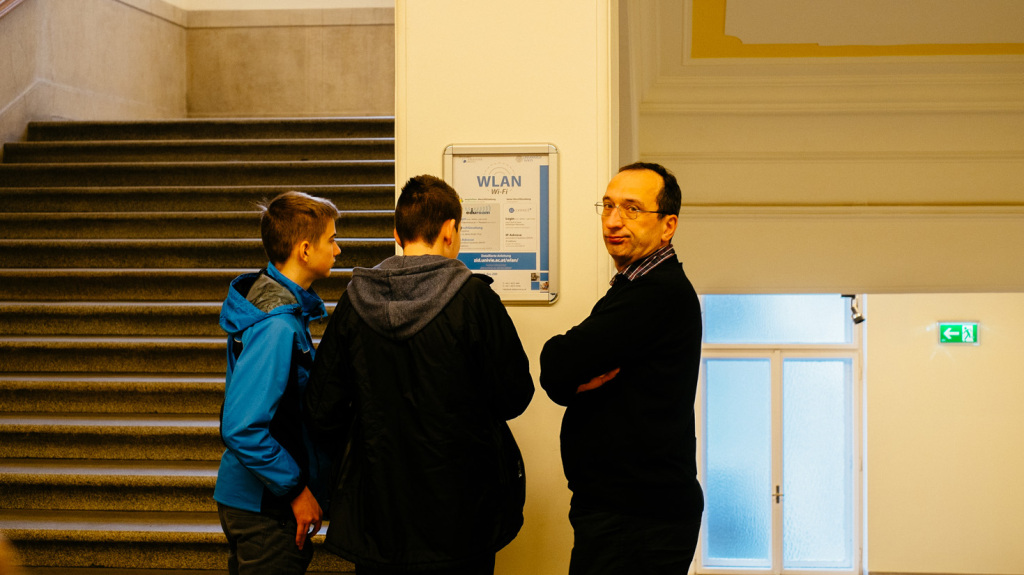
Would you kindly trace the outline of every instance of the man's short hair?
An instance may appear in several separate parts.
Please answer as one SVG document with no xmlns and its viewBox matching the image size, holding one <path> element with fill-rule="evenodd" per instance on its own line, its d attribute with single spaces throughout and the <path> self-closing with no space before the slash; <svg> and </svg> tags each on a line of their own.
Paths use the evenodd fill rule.
<svg viewBox="0 0 1024 575">
<path fill-rule="evenodd" d="M 456 191 L 444 181 L 436 177 L 428 175 L 420 175 L 412 178 L 404 185 L 396 205 L 395 218 L 395 229 L 399 238 L 403 245 L 409 242 L 421 241 L 432 245 L 439 235 L 444 222 L 454 219 L 457 227 L 460 225 L 462 216 L 461 200 Z"/>
<path fill-rule="evenodd" d="M 658 218 L 660 219 L 666 215 L 679 215 L 681 204 L 681 190 L 676 178 L 670 171 L 660 164 L 643 162 L 637 162 L 619 168 L 619 172 L 635 170 L 649 170 L 658 174 L 663 179 L 663 185 L 657 196 L 658 212 L 660 212 Z"/>
<path fill-rule="evenodd" d="M 287 191 L 268 201 L 257 205 L 261 213 L 260 225 L 263 247 L 270 261 L 277 265 L 288 261 L 294 247 L 303 241 L 317 242 L 327 230 L 329 222 L 337 219 L 341 213 L 331 201 L 296 191 Z"/>
</svg>

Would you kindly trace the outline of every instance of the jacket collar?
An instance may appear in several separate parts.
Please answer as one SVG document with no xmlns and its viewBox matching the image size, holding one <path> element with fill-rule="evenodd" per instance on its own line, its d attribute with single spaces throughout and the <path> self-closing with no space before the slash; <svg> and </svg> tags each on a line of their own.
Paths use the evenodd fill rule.
<svg viewBox="0 0 1024 575">
<path fill-rule="evenodd" d="M 266 268 L 266 272 L 268 276 L 288 289 L 296 298 L 304 316 L 312 320 L 322 319 L 328 315 L 322 299 L 312 290 L 306 290 L 285 276 L 279 271 L 275 267 L 272 262 L 268 262 Z"/>
</svg>

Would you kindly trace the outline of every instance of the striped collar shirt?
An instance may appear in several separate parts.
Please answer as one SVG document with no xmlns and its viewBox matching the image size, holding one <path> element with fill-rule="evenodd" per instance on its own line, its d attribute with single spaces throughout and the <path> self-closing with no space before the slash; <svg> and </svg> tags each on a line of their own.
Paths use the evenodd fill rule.
<svg viewBox="0 0 1024 575">
<path fill-rule="evenodd" d="M 614 276 L 609 283 L 614 286 L 616 282 L 624 279 L 631 282 L 643 276 L 660 264 L 676 255 L 674 249 L 673 245 L 670 243 L 658 249 L 646 257 L 631 264 L 624 270 Z"/>
</svg>

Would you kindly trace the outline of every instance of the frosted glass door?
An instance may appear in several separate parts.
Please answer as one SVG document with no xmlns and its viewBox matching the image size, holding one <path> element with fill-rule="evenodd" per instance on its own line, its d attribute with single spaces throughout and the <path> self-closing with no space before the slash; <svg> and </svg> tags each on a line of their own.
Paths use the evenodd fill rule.
<svg viewBox="0 0 1024 575">
<path fill-rule="evenodd" d="M 776 573 L 788 570 L 853 572 L 855 541 L 855 493 L 853 424 L 853 357 L 790 356 L 778 349 L 758 357 L 709 357 L 704 360 L 704 484 L 706 503 L 701 562 L 703 570 L 727 569 L 731 572 L 747 570 Z"/>
<path fill-rule="evenodd" d="M 707 566 L 766 568 L 772 567 L 772 500 L 768 496 L 772 488 L 772 412 L 771 367 L 769 359 L 707 359 L 705 363 L 706 394 L 705 439 L 705 478 L 706 520 L 703 564 Z"/>
<path fill-rule="evenodd" d="M 783 568 L 853 568 L 853 504 L 852 377 L 852 361 L 848 359 L 785 359 L 783 363 Z"/>
</svg>

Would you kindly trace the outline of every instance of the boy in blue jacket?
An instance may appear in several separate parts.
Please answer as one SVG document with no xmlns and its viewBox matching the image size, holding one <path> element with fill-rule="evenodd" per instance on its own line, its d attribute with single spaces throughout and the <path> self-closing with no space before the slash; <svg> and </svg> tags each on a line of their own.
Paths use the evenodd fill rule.
<svg viewBox="0 0 1024 575">
<path fill-rule="evenodd" d="M 264 271 L 241 275 L 232 282 L 220 316 L 220 325 L 228 335 L 225 399 L 221 417 L 221 435 L 225 445 L 214 493 L 222 526 L 229 543 L 228 569 L 231 574 L 303 574 L 312 559 L 313 548 L 308 539 L 321 529 L 319 470 L 327 465 L 315 451 L 302 421 L 302 400 L 314 352 L 308 322 L 327 316 L 323 301 L 309 288 L 314 280 L 328 277 L 340 250 L 336 241 L 337 208 L 330 201 L 298 192 L 285 192 L 261 207 L 261 236 L 269 261 Z"/>
</svg>

